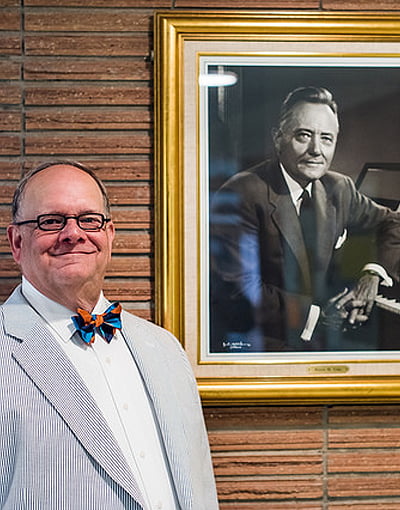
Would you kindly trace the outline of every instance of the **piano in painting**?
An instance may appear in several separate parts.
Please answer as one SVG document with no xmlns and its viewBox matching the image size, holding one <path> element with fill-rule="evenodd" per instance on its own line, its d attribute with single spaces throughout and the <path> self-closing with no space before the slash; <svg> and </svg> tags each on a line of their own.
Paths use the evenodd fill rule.
<svg viewBox="0 0 400 510">
<path fill-rule="evenodd" d="M 356 186 L 359 191 L 365 195 L 373 199 L 377 202 L 398 211 L 400 202 L 400 163 L 366 163 L 363 167 L 356 181 Z"/>
<path fill-rule="evenodd" d="M 366 163 L 362 169 L 356 182 L 356 186 L 359 191 L 382 205 L 389 207 L 394 210 L 400 210 L 400 163 Z M 380 288 L 382 294 L 377 297 L 375 306 L 378 310 L 380 345 L 380 349 L 400 349 L 400 340 L 399 336 L 400 326 L 400 285 L 396 284 L 390 288 Z"/>
</svg>

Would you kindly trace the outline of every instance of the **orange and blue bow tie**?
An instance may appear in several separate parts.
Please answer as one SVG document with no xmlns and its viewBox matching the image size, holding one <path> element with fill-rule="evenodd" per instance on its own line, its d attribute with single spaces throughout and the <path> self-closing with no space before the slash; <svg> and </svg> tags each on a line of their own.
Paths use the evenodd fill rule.
<svg viewBox="0 0 400 510">
<path fill-rule="evenodd" d="M 95 315 L 90 313 L 85 310 L 78 308 L 77 311 L 78 315 L 72 317 L 73 322 L 82 339 L 85 343 L 90 344 L 94 342 L 96 330 L 109 344 L 113 337 L 116 329 L 121 329 L 122 325 L 120 316 L 122 308 L 118 302 L 115 302 L 102 314 Z"/>
</svg>

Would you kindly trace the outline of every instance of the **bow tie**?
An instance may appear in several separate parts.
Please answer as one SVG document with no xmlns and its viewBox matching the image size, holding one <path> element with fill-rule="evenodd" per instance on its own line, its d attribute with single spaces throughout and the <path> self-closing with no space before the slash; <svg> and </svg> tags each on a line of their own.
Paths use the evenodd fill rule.
<svg viewBox="0 0 400 510">
<path fill-rule="evenodd" d="M 72 316 L 72 320 L 83 341 L 88 344 L 93 343 L 95 338 L 95 330 L 109 343 L 113 337 L 116 329 L 121 329 L 122 326 L 120 316 L 122 308 L 118 302 L 115 302 L 102 314 L 95 315 L 90 313 L 85 310 L 78 308 L 77 311 L 78 315 Z"/>
</svg>

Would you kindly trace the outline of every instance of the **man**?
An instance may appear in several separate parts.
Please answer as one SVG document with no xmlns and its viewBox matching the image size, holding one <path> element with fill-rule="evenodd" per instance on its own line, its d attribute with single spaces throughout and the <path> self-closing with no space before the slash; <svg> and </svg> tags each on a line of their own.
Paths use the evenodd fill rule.
<svg viewBox="0 0 400 510">
<path fill-rule="evenodd" d="M 195 382 L 187 359 L 178 341 L 162 328 L 122 311 L 120 318 L 120 304 L 110 304 L 101 292 L 107 264 L 110 260 L 114 231 L 108 198 L 104 187 L 92 171 L 77 163 L 54 162 L 37 168 L 22 179 L 14 195 L 12 224 L 8 228 L 8 236 L 14 258 L 21 268 L 23 282 L 0 309 L 0 509 L 65 509 L 206 510 L 218 508 L 207 437 Z"/>
<path fill-rule="evenodd" d="M 350 177 L 329 170 L 335 150 L 339 128 L 337 108 L 330 92 L 323 88 L 303 87 L 289 94 L 282 106 L 279 127 L 272 132 L 277 160 L 263 163 L 247 171 L 240 172 L 228 180 L 217 193 L 211 211 L 210 223 L 211 227 L 211 349 L 216 352 L 241 350 L 256 351 L 307 350 L 332 350 L 352 347 L 344 333 L 367 322 L 380 284 L 389 285 L 398 280 L 400 253 L 400 216 L 358 193 Z M 372 260 L 363 260 L 364 253 L 358 253 L 360 278 L 352 287 L 346 288 L 347 276 L 336 269 L 348 234 L 357 231 L 369 232 L 378 238 Z"/>
</svg>

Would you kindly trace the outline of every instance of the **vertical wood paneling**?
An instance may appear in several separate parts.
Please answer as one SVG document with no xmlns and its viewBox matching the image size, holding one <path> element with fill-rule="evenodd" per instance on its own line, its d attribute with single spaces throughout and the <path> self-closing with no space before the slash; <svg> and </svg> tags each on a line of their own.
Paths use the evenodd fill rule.
<svg viewBox="0 0 400 510">
<path fill-rule="evenodd" d="M 22 172 L 49 158 L 69 157 L 91 165 L 109 188 L 117 232 L 113 256 L 104 290 L 110 299 L 121 300 L 127 309 L 147 318 L 153 319 L 153 128 L 152 105 L 153 98 L 152 67 L 149 61 L 152 44 L 152 16 L 155 9 L 312 9 L 316 11 L 331 10 L 400 10 L 398 0 L 114 0 L 0 0 L 0 301 L 4 300 L 19 281 L 19 271 L 10 254 L 5 233 L 10 217 L 10 204 L 13 191 Z M 394 405 L 376 406 L 279 406 L 204 408 L 222 510 L 396 510 L 400 508 L 400 408 Z"/>
</svg>

